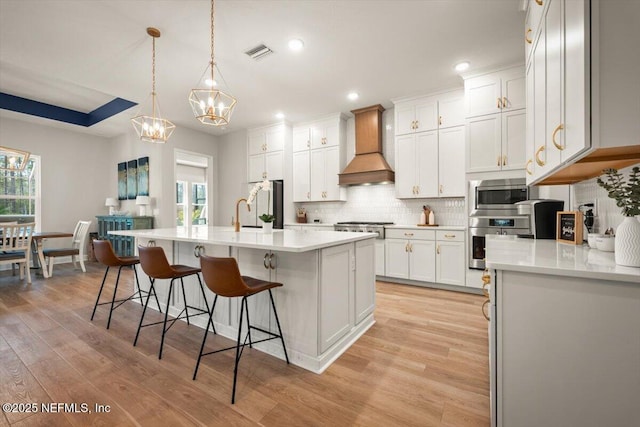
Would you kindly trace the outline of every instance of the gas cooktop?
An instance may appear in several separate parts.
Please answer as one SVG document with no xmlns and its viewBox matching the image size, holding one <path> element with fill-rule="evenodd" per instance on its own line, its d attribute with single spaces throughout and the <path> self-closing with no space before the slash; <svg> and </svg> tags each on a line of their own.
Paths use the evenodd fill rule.
<svg viewBox="0 0 640 427">
<path fill-rule="evenodd" d="M 335 224 L 340 225 L 392 225 L 395 223 L 391 222 L 375 222 L 355 221 L 348 221 L 346 222 L 338 222 Z"/>
</svg>

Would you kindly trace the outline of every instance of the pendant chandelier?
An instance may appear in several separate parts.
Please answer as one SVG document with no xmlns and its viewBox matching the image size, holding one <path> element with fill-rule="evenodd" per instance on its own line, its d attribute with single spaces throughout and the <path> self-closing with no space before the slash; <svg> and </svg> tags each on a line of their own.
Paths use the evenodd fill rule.
<svg viewBox="0 0 640 427">
<path fill-rule="evenodd" d="M 139 114 L 132 118 L 131 121 L 141 141 L 156 143 L 166 143 L 176 126 L 167 119 L 163 119 L 161 115 L 155 88 L 155 41 L 161 34 L 159 30 L 150 26 L 146 31 L 152 38 L 153 45 L 152 56 L 152 89 L 151 96 L 151 115 L 145 115 Z M 141 105 L 139 112 L 143 109 Z M 147 104 L 146 101 L 143 105 Z"/>
<path fill-rule="evenodd" d="M 211 32 L 210 36 L 211 48 L 211 54 L 210 61 L 201 79 L 200 86 L 206 86 L 206 88 L 198 89 L 192 89 L 189 96 L 189 101 L 194 114 L 199 121 L 204 124 L 216 126 L 223 126 L 228 124 L 232 113 L 237 102 L 234 97 L 214 88 L 216 84 L 214 77 L 214 69 L 218 69 L 218 73 L 222 76 L 214 60 L 214 6 L 215 0 L 211 0 Z"/>
<path fill-rule="evenodd" d="M 11 148 L 0 146 L 0 170 L 15 171 L 23 171 L 26 166 L 30 156 L 30 153 L 26 151 Z"/>
</svg>

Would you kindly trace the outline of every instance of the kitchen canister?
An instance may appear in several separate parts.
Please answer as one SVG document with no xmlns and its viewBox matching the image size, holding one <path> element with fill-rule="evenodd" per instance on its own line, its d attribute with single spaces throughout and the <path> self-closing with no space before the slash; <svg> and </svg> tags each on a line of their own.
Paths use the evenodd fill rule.
<svg viewBox="0 0 640 427">
<path fill-rule="evenodd" d="M 435 215 L 433 210 L 431 210 L 429 214 L 428 224 L 435 225 Z"/>
</svg>

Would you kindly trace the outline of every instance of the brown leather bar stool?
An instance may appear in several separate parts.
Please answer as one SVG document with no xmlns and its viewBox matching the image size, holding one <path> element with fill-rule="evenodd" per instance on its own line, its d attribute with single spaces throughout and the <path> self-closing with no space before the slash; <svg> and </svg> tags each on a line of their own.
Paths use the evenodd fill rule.
<svg viewBox="0 0 640 427">
<path fill-rule="evenodd" d="M 137 272 L 134 266 L 140 263 L 139 258 L 135 256 L 119 257 L 114 252 L 111 242 L 107 240 L 94 240 L 93 243 L 95 257 L 99 262 L 107 267 L 104 275 L 96 301 L 92 312 L 91 321 L 93 320 L 98 306 L 109 304 L 111 305 L 107 324 L 107 329 L 109 329 L 113 311 L 125 302 L 134 299 L 139 299 L 142 304 L 144 294 L 149 293 L 140 288 Z M 116 300 L 116 296 L 121 272 L 123 267 L 132 267 L 135 277 L 135 285 L 136 291 L 127 298 Z M 103 290 L 110 267 L 118 267 L 118 272 L 111 302 L 107 302 L 99 303 L 100 298 Z M 156 302 L 160 308 L 157 297 Z M 115 302 L 119 304 L 114 306 Z"/>
<path fill-rule="evenodd" d="M 209 318 L 211 323 L 218 295 L 226 297 L 242 297 L 240 318 L 236 345 L 219 350 L 203 353 L 208 333 L 208 329 L 205 332 L 193 377 L 195 381 L 202 356 L 236 348 L 233 386 L 231 403 L 234 404 L 239 360 L 249 339 L 249 345 L 278 338 L 281 340 L 287 365 L 289 361 L 271 289 L 283 286 L 282 283 L 271 282 L 241 275 L 235 258 L 219 258 L 200 255 L 200 262 L 203 276 L 206 284 L 211 291 L 215 293 L 215 298 Z M 247 298 L 263 291 L 268 291 L 279 334 L 250 325 Z M 251 340 L 251 328 L 266 334 L 270 337 L 256 341 Z M 243 319 L 245 312 L 247 319 L 247 334 L 241 344 L 241 339 Z"/>
<path fill-rule="evenodd" d="M 163 328 L 159 353 L 159 359 L 162 358 L 164 340 L 166 333 L 177 320 L 186 318 L 188 326 L 190 325 L 189 318 L 200 315 L 209 314 L 209 308 L 201 279 L 199 274 L 201 270 L 200 268 L 183 265 L 170 265 L 162 248 L 155 246 L 138 246 L 141 269 L 149 276 L 151 282 L 149 293 L 146 300 L 134 342 L 136 346 L 141 327 L 153 326 L 162 323 Z M 143 325 L 143 321 L 151 294 L 151 291 L 157 297 L 154 285 L 157 279 L 170 279 L 170 284 L 165 311 L 164 321 L 160 322 L 155 322 Z M 198 280 L 202 295 L 206 306 L 206 311 L 198 307 L 189 306 L 187 303 L 183 278 L 191 275 L 196 275 Z M 184 307 L 177 317 L 173 319 L 168 327 L 166 326 L 174 281 L 180 279 L 184 303 Z M 211 317 L 210 316 L 208 325 L 212 326 L 214 333 L 216 333 Z M 188 309 L 196 310 L 197 314 L 189 314 Z M 185 316 L 181 315 L 185 312 Z"/>
</svg>

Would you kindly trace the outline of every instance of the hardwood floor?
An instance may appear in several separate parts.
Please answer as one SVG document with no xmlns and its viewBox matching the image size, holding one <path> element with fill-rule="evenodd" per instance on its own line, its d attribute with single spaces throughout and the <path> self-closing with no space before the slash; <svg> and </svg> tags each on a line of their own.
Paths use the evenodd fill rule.
<svg viewBox="0 0 640 427">
<path fill-rule="evenodd" d="M 37 413 L 1 412 L 0 426 L 172 425 L 249 425 L 306 426 L 321 425 L 344 426 L 484 426 L 489 425 L 489 401 L 487 323 L 481 313 L 482 296 L 377 282 L 376 324 L 322 375 L 317 375 L 255 350 L 246 349 L 240 364 L 236 405 L 230 405 L 234 353 L 226 352 L 204 358 L 196 382 L 191 379 L 203 330 L 178 321 L 167 335 L 162 361 L 156 358 L 161 334 L 154 327 L 142 331 L 137 348 L 132 345 L 142 308 L 130 301 L 114 312 L 110 330 L 106 330 L 107 306 L 99 307 L 93 322 L 89 320 L 104 270 L 98 263 L 87 263 L 87 274 L 73 270 L 71 265 L 57 265 L 52 278 L 46 280 L 32 273 L 33 285 L 28 285 L 6 272 L 0 272 L 0 403 L 36 403 Z M 60 407 L 58 413 L 42 413 L 40 403 L 77 403 L 76 413 Z M 131 289 L 133 281 L 133 272 L 124 270 L 120 289 Z M 207 345 L 229 345 L 232 341 L 216 336 Z M 96 413 L 95 404 L 110 406 L 109 413 Z M 91 412 L 83 412 L 82 403 L 86 403 Z M 103 295 L 111 296 L 111 287 Z"/>
</svg>

